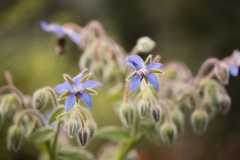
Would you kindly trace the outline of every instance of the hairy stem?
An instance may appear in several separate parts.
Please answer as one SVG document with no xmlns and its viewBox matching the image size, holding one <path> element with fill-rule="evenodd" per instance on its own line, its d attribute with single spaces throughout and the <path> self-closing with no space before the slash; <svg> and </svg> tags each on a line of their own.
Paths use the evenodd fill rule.
<svg viewBox="0 0 240 160">
<path fill-rule="evenodd" d="M 18 117 L 17 121 L 16 122 L 17 125 L 19 126 L 24 115 L 28 114 L 32 114 L 36 116 L 36 118 L 37 116 L 43 126 L 46 126 L 46 123 L 43 117 L 42 116 L 37 110 L 33 109 L 27 109 L 23 111 L 22 111 Z"/>
<path fill-rule="evenodd" d="M 206 60 L 201 67 L 198 73 L 198 74 L 195 79 L 194 84 L 195 84 L 200 81 L 203 76 L 205 72 L 208 68 L 209 66 L 213 64 L 218 66 L 219 64 L 220 66 L 220 61 L 218 59 L 214 58 L 209 58 L 211 59 Z"/>
<path fill-rule="evenodd" d="M 8 90 L 13 92 L 21 102 L 24 108 L 27 109 L 27 106 L 25 102 L 23 94 L 17 89 L 13 86 L 4 86 L 0 88 L 0 93 L 1 93 Z"/>
<path fill-rule="evenodd" d="M 127 105 L 128 101 L 128 92 L 130 85 L 130 81 L 127 81 L 125 86 L 124 95 L 124 103 L 126 103 Z"/>
<path fill-rule="evenodd" d="M 56 108 L 58 107 L 58 105 L 57 97 L 54 90 L 50 87 L 46 87 L 42 89 L 45 91 L 48 91 L 51 95 L 55 109 Z"/>
<path fill-rule="evenodd" d="M 10 86 L 14 86 L 13 83 L 12 77 L 9 71 L 5 71 L 5 73 L 4 73 L 7 81 Z"/>
</svg>

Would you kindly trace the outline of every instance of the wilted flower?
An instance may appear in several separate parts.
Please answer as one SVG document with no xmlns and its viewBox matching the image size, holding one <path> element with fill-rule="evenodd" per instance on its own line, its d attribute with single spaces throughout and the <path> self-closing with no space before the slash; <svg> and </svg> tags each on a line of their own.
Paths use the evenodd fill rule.
<svg viewBox="0 0 240 160">
<path fill-rule="evenodd" d="M 152 57 L 152 55 L 148 56 L 148 57 L 145 62 L 145 64 L 143 60 L 140 56 L 136 55 L 131 55 L 133 56 L 129 56 L 125 62 L 125 63 L 129 64 L 135 68 L 137 70 L 131 74 L 127 79 L 128 80 L 130 79 L 131 84 L 131 88 L 132 92 L 136 90 L 143 78 L 144 80 L 145 78 L 146 83 L 150 83 L 155 87 L 158 89 L 159 89 L 159 83 L 157 78 L 155 74 L 154 73 L 164 73 L 160 70 L 158 70 L 158 68 L 164 66 L 160 63 L 156 63 L 150 62 Z"/>
<path fill-rule="evenodd" d="M 92 108 L 92 103 L 91 98 L 89 93 L 93 94 L 97 94 L 98 93 L 90 88 L 94 88 L 100 85 L 100 86 L 104 87 L 99 83 L 94 81 L 88 80 L 87 80 L 90 76 L 91 74 L 86 75 L 83 79 L 83 73 L 80 73 L 80 74 L 76 76 L 72 79 L 67 75 L 65 74 L 63 75 L 66 81 L 63 83 L 58 85 L 53 89 L 57 92 L 61 94 L 59 98 L 60 99 L 66 97 L 65 104 L 66 112 L 69 112 L 74 105 L 75 103 L 75 101 L 81 100 L 87 105 L 91 108 Z"/>
<path fill-rule="evenodd" d="M 140 52 L 148 53 L 149 52 L 155 47 L 155 42 L 151 39 L 148 37 L 143 37 L 139 39 L 138 38 L 137 45 L 137 50 Z"/>
<path fill-rule="evenodd" d="M 83 36 L 71 29 L 65 29 L 60 26 L 61 25 L 53 24 L 49 24 L 44 21 L 41 21 L 40 24 L 43 30 L 47 32 L 52 32 L 56 33 L 59 37 L 69 37 L 74 43 L 78 44 L 82 41 L 83 37 Z"/>
</svg>

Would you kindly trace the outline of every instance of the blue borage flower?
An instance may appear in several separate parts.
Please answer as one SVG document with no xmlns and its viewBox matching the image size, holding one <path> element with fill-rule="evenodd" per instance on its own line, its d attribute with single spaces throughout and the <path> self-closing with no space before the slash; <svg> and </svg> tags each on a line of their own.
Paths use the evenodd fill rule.
<svg viewBox="0 0 240 160">
<path fill-rule="evenodd" d="M 64 83 L 57 85 L 54 89 L 57 93 L 61 94 L 59 98 L 60 99 L 65 98 L 66 96 L 65 104 L 66 112 L 69 112 L 74 105 L 76 100 L 76 102 L 77 104 L 79 100 L 81 100 L 87 105 L 91 108 L 92 108 L 92 103 L 91 99 L 90 94 L 96 94 L 98 93 L 90 88 L 94 88 L 100 85 L 101 86 L 103 87 L 103 85 L 99 83 L 88 79 L 91 75 L 91 73 L 90 73 L 84 77 L 82 73 L 79 74 L 72 79 L 71 78 L 71 77 L 65 74 L 63 76 L 66 81 Z"/>
<path fill-rule="evenodd" d="M 43 30 L 47 32 L 53 32 L 57 34 L 58 36 L 63 37 L 69 37 L 74 43 L 78 44 L 83 40 L 83 36 L 71 29 L 63 29 L 60 25 L 54 24 L 49 24 L 44 21 L 41 21 L 40 24 Z"/>
<path fill-rule="evenodd" d="M 229 71 L 231 75 L 237 77 L 239 72 L 240 60 L 240 52 L 239 51 L 235 53 L 234 53 L 233 57 L 234 56 L 236 60 L 236 63 L 234 65 L 230 65 Z"/>
<path fill-rule="evenodd" d="M 155 63 L 151 62 L 152 56 L 153 55 L 149 55 L 145 62 L 143 60 L 140 56 L 136 55 L 130 55 L 125 62 L 125 63 L 129 64 L 135 68 L 137 70 L 131 74 L 126 80 L 128 80 L 130 79 L 131 88 L 132 92 L 136 90 L 143 78 L 147 84 L 150 83 L 155 87 L 158 89 L 159 89 L 159 83 L 157 78 L 155 74 L 153 73 L 159 73 L 163 74 L 165 73 L 160 70 L 158 70 L 158 68 L 164 66 L 160 63 Z"/>
</svg>

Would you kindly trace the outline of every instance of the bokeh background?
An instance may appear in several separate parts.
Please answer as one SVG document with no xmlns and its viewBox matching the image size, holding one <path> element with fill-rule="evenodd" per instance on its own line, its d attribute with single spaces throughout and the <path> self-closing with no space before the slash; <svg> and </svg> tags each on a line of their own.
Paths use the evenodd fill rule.
<svg viewBox="0 0 240 160">
<path fill-rule="evenodd" d="M 231 0 L 227 1 L 223 0 L 180 0 L 182 1 L 173 0 L 86 0 L 1 0 L 0 7 L 0 86 L 5 86 L 4 71 L 9 70 L 13 75 L 15 86 L 21 90 L 24 94 L 32 95 L 34 91 L 41 87 L 48 86 L 52 87 L 62 82 L 62 74 L 67 73 L 73 76 L 80 72 L 78 65 L 78 61 L 82 51 L 77 48 L 72 42 L 68 41 L 65 55 L 60 57 L 54 53 L 54 49 L 56 41 L 56 35 L 44 32 L 40 27 L 39 22 L 44 20 L 50 23 L 53 22 L 61 24 L 72 22 L 82 26 L 92 20 L 97 20 L 102 23 L 108 36 L 124 47 L 126 51 L 130 51 L 135 44 L 137 39 L 142 36 L 149 36 L 157 43 L 156 47 L 152 53 L 161 55 L 163 64 L 173 59 L 182 61 L 196 74 L 200 66 L 207 58 L 214 57 L 221 59 L 231 54 L 234 49 L 240 49 L 240 0 Z M 177 139 L 176 144 L 171 147 L 163 145 L 157 145 L 145 140 L 139 145 L 137 149 L 143 160 L 156 160 L 160 159 L 173 160 L 240 160 L 240 90 L 239 75 L 237 78 L 231 77 L 230 84 L 226 86 L 228 92 L 232 99 L 232 104 L 230 112 L 226 117 L 219 114 L 210 123 L 205 134 L 200 137 L 194 135 L 189 122 L 189 116 L 186 117 L 185 131 L 183 135 Z M 25 141 L 24 145 L 21 150 L 17 153 L 7 151 L 6 144 L 6 140 L 7 128 L 12 124 L 10 119 L 2 127 L 0 131 L 0 160 L 25 159 L 36 160 L 39 153 L 38 149 L 33 145 Z M 115 124 L 121 124 L 116 113 L 113 111 L 113 107 L 102 99 L 101 95 L 93 97 L 93 108 L 92 113 L 99 127 Z M 97 138 L 92 140 L 87 149 L 96 155 L 99 149 L 106 141 Z M 103 89 L 98 91 L 104 93 Z"/>
</svg>

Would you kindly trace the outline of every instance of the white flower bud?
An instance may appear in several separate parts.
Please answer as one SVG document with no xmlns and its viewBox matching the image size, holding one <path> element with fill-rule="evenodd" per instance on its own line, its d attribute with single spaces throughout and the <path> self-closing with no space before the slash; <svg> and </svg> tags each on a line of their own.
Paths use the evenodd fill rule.
<svg viewBox="0 0 240 160">
<path fill-rule="evenodd" d="M 138 38 L 137 45 L 137 50 L 140 52 L 148 53 L 149 52 L 155 47 L 155 42 L 148 37 L 143 37 L 139 39 Z"/>
</svg>

